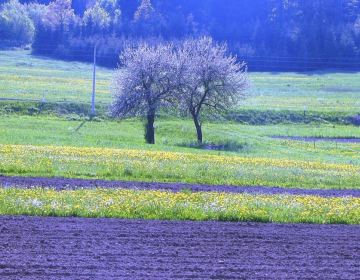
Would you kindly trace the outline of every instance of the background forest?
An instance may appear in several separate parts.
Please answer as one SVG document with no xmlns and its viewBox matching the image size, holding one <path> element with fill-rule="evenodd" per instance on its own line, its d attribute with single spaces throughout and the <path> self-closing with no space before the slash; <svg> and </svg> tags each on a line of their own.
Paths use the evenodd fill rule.
<svg viewBox="0 0 360 280">
<path fill-rule="evenodd" d="M 135 44 L 141 40 L 153 43 L 170 41 L 174 43 L 190 36 L 195 37 L 206 35 L 213 37 L 217 41 L 227 41 L 229 52 L 237 55 L 240 61 L 246 61 L 250 71 L 303 71 L 326 68 L 336 68 L 342 70 L 360 69 L 360 9 L 358 0 L 210 0 L 59 0 L 52 2 L 46 0 L 30 1 L 0 0 L 0 43 L 2 47 L 17 45 L 30 45 L 34 53 L 44 54 L 70 60 L 91 61 L 95 44 L 97 45 L 98 63 L 104 66 L 115 67 L 118 62 L 118 55 L 125 44 Z"/>
</svg>

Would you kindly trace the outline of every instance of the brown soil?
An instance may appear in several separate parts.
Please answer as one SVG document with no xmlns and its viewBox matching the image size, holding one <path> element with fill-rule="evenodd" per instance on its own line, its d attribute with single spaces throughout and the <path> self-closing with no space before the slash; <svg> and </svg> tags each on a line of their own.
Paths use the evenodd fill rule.
<svg viewBox="0 0 360 280">
<path fill-rule="evenodd" d="M 214 222 L 166 221 L 106 219 L 5 216 L 0 216 L 0 279 L 7 279 L 359 279 L 360 271 L 360 226 L 291 224 L 232 223 Z"/>
<path fill-rule="evenodd" d="M 277 187 L 247 186 L 214 185 L 187 184 L 181 183 L 166 183 L 144 182 L 120 181 L 93 180 L 81 179 L 55 178 L 23 177 L 13 177 L 0 175 L 0 186 L 9 186 L 28 187 L 32 186 L 51 187 L 60 190 L 64 189 L 89 188 L 99 187 L 106 188 L 128 188 L 151 189 L 161 189 L 176 192 L 185 189 L 189 189 L 194 192 L 205 191 L 228 192 L 236 193 L 287 194 L 329 196 L 349 196 L 360 197 L 360 190 L 355 190 L 351 189 L 347 190 L 333 189 L 328 190 L 314 189 L 289 189 Z"/>
<path fill-rule="evenodd" d="M 0 279 L 185 279 L 359 279 L 360 271 L 360 226 L 336 225 L 239 223 L 139 220 L 74 218 L 11 216 L 0 216 Z M 114 182 L 96 180 L 60 179 L 10 177 L 0 176 L 0 185 L 16 185 L 25 187 L 32 185 L 52 186 L 58 189 L 95 186 L 116 187 L 164 188 L 175 191 L 188 186 L 194 190 L 216 190 L 229 188 L 231 186 L 212 186 L 152 183 Z M 230 191 L 249 191 L 253 190 L 267 192 L 270 188 L 252 187 L 233 187 Z M 270 190 L 281 190 L 275 187 Z"/>
</svg>

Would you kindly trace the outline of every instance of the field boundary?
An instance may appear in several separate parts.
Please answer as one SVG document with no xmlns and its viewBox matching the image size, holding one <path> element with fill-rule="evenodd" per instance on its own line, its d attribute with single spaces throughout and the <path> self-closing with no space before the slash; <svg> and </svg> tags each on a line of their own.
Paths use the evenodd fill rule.
<svg viewBox="0 0 360 280">
<path fill-rule="evenodd" d="M 350 189 L 304 189 L 286 188 L 274 187 L 252 186 L 211 185 L 176 183 L 147 182 L 125 181 L 111 181 L 96 179 L 97 180 L 87 179 L 54 178 L 36 177 L 16 177 L 0 175 L 0 186 L 5 187 L 47 187 L 59 190 L 85 188 L 89 189 L 94 188 L 135 188 L 142 189 L 165 190 L 175 192 L 186 190 L 194 192 L 219 192 L 238 193 L 261 194 L 279 194 L 302 195 L 307 195 L 329 197 L 346 197 L 344 196 L 360 197 L 360 190 Z"/>
<path fill-rule="evenodd" d="M 245 109 L 239 109 L 231 110 L 219 118 L 215 118 L 210 114 L 203 117 L 204 121 L 216 123 L 226 121 L 246 125 L 265 125 L 288 124 L 313 124 L 330 123 L 344 125 L 351 125 L 360 126 L 360 116 L 341 111 L 327 112 L 308 111 L 305 117 L 301 110 L 296 111 L 284 110 L 267 110 Z M 55 115 L 59 116 L 76 115 L 80 117 L 85 115 L 89 117 L 91 109 L 91 102 L 81 101 L 47 100 L 26 99 L 4 98 L 0 98 L 0 115 L 7 115 L 12 114 L 21 115 L 40 116 Z M 97 102 L 95 105 L 95 116 L 103 118 L 109 118 L 109 103 L 105 102 Z M 157 118 L 165 118 L 170 115 L 161 111 L 157 113 Z M 75 120 L 79 120 L 75 116 Z"/>
</svg>

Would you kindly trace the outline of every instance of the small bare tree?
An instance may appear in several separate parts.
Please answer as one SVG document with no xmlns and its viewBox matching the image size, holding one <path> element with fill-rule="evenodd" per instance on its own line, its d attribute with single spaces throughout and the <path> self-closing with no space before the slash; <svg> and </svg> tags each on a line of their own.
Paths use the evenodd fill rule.
<svg viewBox="0 0 360 280">
<path fill-rule="evenodd" d="M 234 106 L 238 105 L 238 103 L 244 96 L 249 85 L 249 81 L 247 75 L 247 69 L 245 63 L 237 63 L 234 56 L 226 54 L 227 47 L 225 43 L 221 44 L 214 44 L 212 38 L 208 37 L 204 37 L 199 39 L 187 39 L 176 52 L 177 56 L 178 90 L 178 98 L 181 108 L 191 114 L 196 128 L 198 141 L 202 143 L 202 129 L 199 120 L 200 113 L 203 107 L 208 107 L 213 113 L 218 114 L 222 113 Z"/>
<path fill-rule="evenodd" d="M 117 71 L 113 80 L 112 88 L 115 100 L 110 107 L 112 116 L 122 118 L 142 115 L 146 115 L 147 121 L 145 128 L 145 138 L 148 143 L 155 144 L 155 133 L 154 128 L 155 114 L 158 109 L 162 107 L 167 107 L 174 103 L 172 96 L 175 78 L 174 77 L 174 60 L 173 47 L 170 45 L 160 45 L 153 47 L 146 44 L 141 44 L 136 48 L 126 47 L 120 55 L 120 61 L 122 65 Z"/>
</svg>

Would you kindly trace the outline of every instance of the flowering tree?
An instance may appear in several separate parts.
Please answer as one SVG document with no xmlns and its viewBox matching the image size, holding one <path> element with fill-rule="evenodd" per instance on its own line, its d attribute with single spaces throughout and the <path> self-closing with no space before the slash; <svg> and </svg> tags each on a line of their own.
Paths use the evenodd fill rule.
<svg viewBox="0 0 360 280">
<path fill-rule="evenodd" d="M 190 113 L 193 118 L 197 133 L 198 142 L 202 142 L 202 131 L 199 119 L 200 113 L 204 107 L 217 114 L 224 112 L 239 102 L 244 95 L 249 84 L 244 63 L 236 63 L 236 57 L 226 55 L 226 44 L 214 44 L 211 38 L 205 37 L 198 40 L 194 39 L 186 40 L 183 44 L 176 48 L 170 45 L 159 45 L 155 47 L 150 47 L 146 44 L 140 45 L 137 49 L 128 47 L 120 54 L 120 60 L 125 68 L 118 70 L 113 81 L 113 89 L 115 100 L 111 106 L 111 112 L 113 116 L 122 118 L 145 114 L 147 118 L 145 137 L 148 143 L 155 143 L 154 128 L 155 112 L 162 107 L 174 106 Z"/>
<path fill-rule="evenodd" d="M 120 55 L 120 60 L 123 67 L 117 71 L 114 78 L 112 87 L 115 99 L 110 108 L 112 116 L 121 118 L 132 117 L 139 115 L 146 115 L 147 121 L 145 128 L 145 138 L 148 143 L 155 144 L 154 124 L 156 111 L 160 108 L 169 106 L 175 102 L 172 94 L 175 79 L 173 46 L 169 45 L 159 45 L 155 48 L 142 43 L 138 48 L 126 47 Z"/>
<path fill-rule="evenodd" d="M 178 94 L 179 103 L 182 109 L 189 112 L 193 119 L 197 132 L 197 140 L 202 143 L 202 131 L 199 117 L 203 107 L 207 107 L 210 111 L 217 114 L 224 112 L 233 106 L 237 105 L 239 101 L 243 98 L 249 83 L 246 73 L 245 63 L 237 63 L 234 56 L 227 56 L 226 51 L 227 47 L 226 44 L 214 44 L 212 38 L 208 37 L 204 37 L 199 39 L 189 39 L 184 42 L 177 52 Z"/>
</svg>

